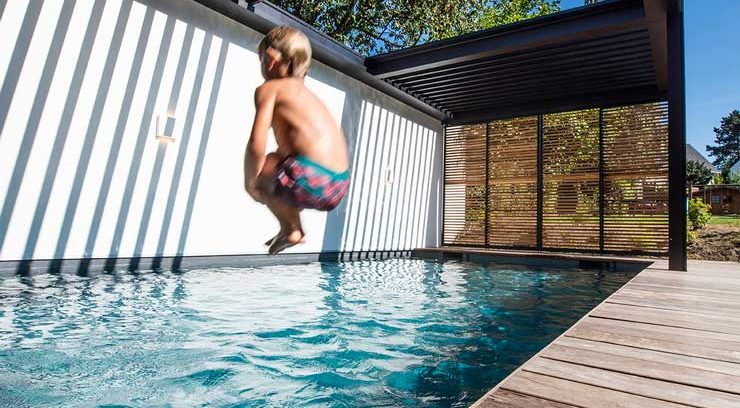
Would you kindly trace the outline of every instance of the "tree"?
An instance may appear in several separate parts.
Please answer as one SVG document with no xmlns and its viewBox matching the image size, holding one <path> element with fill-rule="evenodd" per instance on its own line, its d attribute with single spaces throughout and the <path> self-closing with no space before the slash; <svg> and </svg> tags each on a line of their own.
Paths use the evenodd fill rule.
<svg viewBox="0 0 740 408">
<path fill-rule="evenodd" d="M 558 11 L 560 0 L 390 0 L 383 1 L 368 0 L 274 0 L 275 4 L 360 53 L 370 55 L 412 46 L 434 40 L 451 37 L 501 24 Z"/>
<path fill-rule="evenodd" d="M 687 182 L 693 185 L 704 185 L 709 184 L 712 180 L 712 176 L 711 169 L 703 163 L 691 160 L 686 163 Z"/>
<path fill-rule="evenodd" d="M 714 127 L 715 139 L 715 146 L 707 146 L 706 148 L 710 155 L 715 157 L 713 164 L 725 172 L 740 159 L 740 111 L 735 110 L 727 116 L 721 119 L 721 124 L 719 128 Z"/>
<path fill-rule="evenodd" d="M 728 184 L 740 184 L 740 172 L 732 172 L 728 171 L 727 175 L 725 177 L 725 183 Z"/>
<path fill-rule="evenodd" d="M 723 174 L 719 173 L 721 174 L 716 174 L 714 175 L 712 180 L 712 184 L 717 185 L 721 185 L 726 184 L 725 178 Z"/>
<path fill-rule="evenodd" d="M 510 23 L 556 12 L 560 10 L 560 0 L 556 1 L 544 0 L 492 0 L 484 10 L 481 21 L 481 28 L 488 28 Z"/>
</svg>

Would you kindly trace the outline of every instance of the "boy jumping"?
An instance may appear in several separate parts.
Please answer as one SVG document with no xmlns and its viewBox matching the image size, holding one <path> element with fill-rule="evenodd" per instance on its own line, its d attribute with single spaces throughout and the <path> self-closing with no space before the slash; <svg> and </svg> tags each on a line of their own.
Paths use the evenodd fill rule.
<svg viewBox="0 0 740 408">
<path fill-rule="evenodd" d="M 330 211 L 338 205 L 346 193 L 349 184 L 348 159 L 347 145 L 343 134 L 328 110 L 318 98 L 304 86 L 304 82 L 311 60 L 311 49 L 309 41 L 303 33 L 289 27 L 276 27 L 269 32 L 259 45 L 258 51 L 265 83 L 255 90 L 256 113 L 244 160 L 245 188 L 251 197 L 267 206 L 280 223 L 280 230 L 275 237 L 266 242 L 272 255 L 304 241 L 304 233 L 301 226 L 300 213 L 305 208 Z M 277 151 L 266 155 L 266 139 L 271 126 L 278 145 Z"/>
</svg>

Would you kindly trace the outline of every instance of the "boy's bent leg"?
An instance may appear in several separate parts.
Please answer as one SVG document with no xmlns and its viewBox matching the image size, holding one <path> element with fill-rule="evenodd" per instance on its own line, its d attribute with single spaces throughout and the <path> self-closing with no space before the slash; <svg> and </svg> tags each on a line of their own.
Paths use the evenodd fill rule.
<svg viewBox="0 0 740 408">
<path fill-rule="evenodd" d="M 265 203 L 270 210 L 276 217 L 280 224 L 280 231 L 276 237 L 271 240 L 269 250 L 270 254 L 274 254 L 304 241 L 304 235 L 300 219 L 300 213 L 301 209 L 285 203 L 273 195 L 268 197 Z"/>
<path fill-rule="evenodd" d="M 280 224 L 280 231 L 275 237 L 267 241 L 265 244 L 270 246 L 270 254 L 277 253 L 293 245 L 303 242 L 304 235 L 300 220 L 300 209 L 284 202 L 275 195 L 275 185 L 278 168 L 283 159 L 281 156 L 275 153 L 271 153 L 267 155 L 263 169 L 258 178 L 258 186 L 262 200 L 261 200 L 275 216 Z"/>
</svg>

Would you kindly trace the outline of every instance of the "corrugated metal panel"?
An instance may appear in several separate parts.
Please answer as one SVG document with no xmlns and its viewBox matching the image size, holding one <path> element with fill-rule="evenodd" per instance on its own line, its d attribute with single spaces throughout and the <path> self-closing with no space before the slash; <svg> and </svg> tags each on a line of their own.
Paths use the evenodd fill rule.
<svg viewBox="0 0 740 408">
<path fill-rule="evenodd" d="M 668 250 L 668 111 L 666 103 L 653 103 L 633 106 L 605 109 L 603 115 L 605 208 L 604 221 L 604 249 L 611 251 L 637 251 L 662 253 Z"/>
<path fill-rule="evenodd" d="M 537 229 L 537 144 L 538 118 L 534 116 L 514 119 L 494 121 L 488 124 L 488 245 L 502 247 L 536 247 Z"/>
<path fill-rule="evenodd" d="M 445 155 L 444 170 L 445 174 L 444 199 L 444 224 L 443 245 L 472 245 L 481 246 L 485 244 L 485 173 L 486 125 L 465 125 L 467 126 L 447 127 L 445 134 Z"/>
</svg>

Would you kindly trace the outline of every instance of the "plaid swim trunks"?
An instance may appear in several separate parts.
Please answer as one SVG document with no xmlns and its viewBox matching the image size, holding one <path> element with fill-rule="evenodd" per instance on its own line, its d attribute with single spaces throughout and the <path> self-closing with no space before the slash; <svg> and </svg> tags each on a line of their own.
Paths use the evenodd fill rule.
<svg viewBox="0 0 740 408">
<path fill-rule="evenodd" d="M 316 163 L 300 155 L 293 157 L 287 157 L 279 166 L 276 177 L 276 195 L 293 206 L 324 211 L 329 211 L 338 206 L 347 191 L 350 182 L 349 171 L 338 173 Z"/>
</svg>

